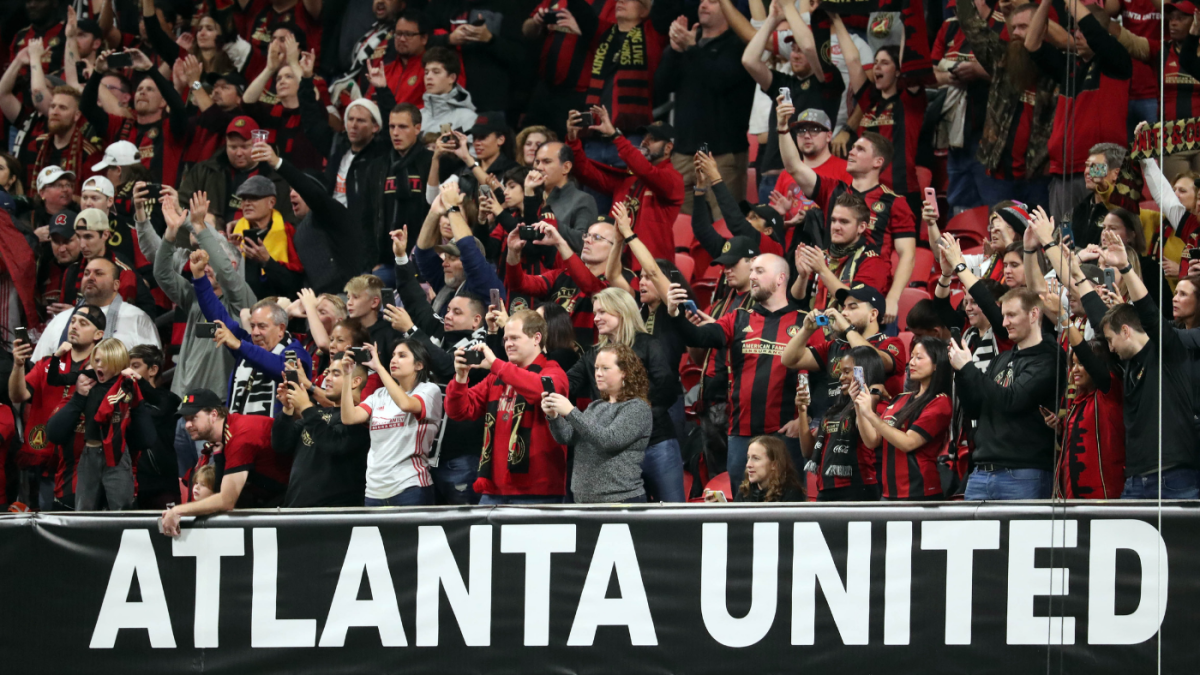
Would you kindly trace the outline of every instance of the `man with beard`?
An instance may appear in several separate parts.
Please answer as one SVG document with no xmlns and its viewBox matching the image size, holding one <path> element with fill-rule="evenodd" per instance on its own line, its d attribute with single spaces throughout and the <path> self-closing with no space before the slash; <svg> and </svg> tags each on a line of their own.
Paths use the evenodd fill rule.
<svg viewBox="0 0 1200 675">
<path fill-rule="evenodd" d="M 437 292 L 431 304 L 439 321 L 451 297 L 468 291 L 479 297 L 490 297 L 491 289 L 496 289 L 506 297 L 504 285 L 496 274 L 495 268 L 487 262 L 482 245 L 472 234 L 471 228 L 462 211 L 464 196 L 459 192 L 458 183 L 444 184 L 423 225 L 413 252 L 413 259 L 422 278 Z M 451 242 L 440 246 L 442 218 L 445 218 L 451 232 Z M 397 265 L 404 265 L 408 261 L 396 259 Z M 438 270 L 439 262 L 441 267 L 440 275 Z"/>
<path fill-rule="evenodd" d="M 615 128 L 606 108 L 594 106 L 590 109 L 595 123 L 589 128 L 611 141 L 628 169 L 621 169 L 594 161 L 588 158 L 578 137 L 583 125 L 579 111 L 572 111 L 567 123 L 568 131 L 567 143 L 574 155 L 574 172 L 581 184 L 603 194 L 612 196 L 612 201 L 625 201 L 633 221 L 633 231 L 645 244 L 655 258 L 674 259 L 673 227 L 683 202 L 683 179 L 670 160 L 675 144 L 675 130 L 669 125 L 657 122 L 637 131 L 645 135 L 637 148 Z"/>
<path fill-rule="evenodd" d="M 75 220 L 74 227 L 80 243 L 81 259 L 67 270 L 64 276 L 63 303 L 75 304 L 82 287 L 82 281 L 87 265 L 91 260 L 102 258 L 112 261 L 118 268 L 119 292 L 124 301 L 133 303 L 148 313 L 156 313 L 153 297 L 146 282 L 133 269 L 128 261 L 121 259 L 114 247 L 110 245 L 114 234 L 110 227 L 108 214 L 95 207 L 82 210 Z"/>
<path fill-rule="evenodd" d="M 783 358 L 788 338 L 799 333 L 806 314 L 789 303 L 787 295 L 789 268 L 786 260 L 775 254 L 763 254 L 754 258 L 750 274 L 750 291 L 757 304 L 751 309 L 729 313 L 718 320 L 699 312 L 681 312 L 680 307 L 687 298 L 687 290 L 674 283 L 667 301 L 668 310 L 685 342 L 689 347 L 727 348 L 727 361 L 730 374 L 728 409 L 729 416 L 727 467 L 731 485 L 741 485 L 745 469 L 748 448 L 753 437 L 778 433 L 795 419 L 795 394 L 797 379 Z"/>
<path fill-rule="evenodd" d="M 92 126 L 103 133 L 107 143 L 123 140 L 129 141 L 139 148 L 143 165 L 149 170 L 154 182 L 173 186 L 177 184 L 181 159 L 186 146 L 188 128 L 185 103 L 171 83 L 167 81 L 144 54 L 137 50 L 131 50 L 134 70 L 144 73 L 136 88 L 132 115 L 125 109 L 117 107 L 109 97 L 99 98 L 100 81 L 109 71 L 106 60 L 98 59 L 96 67 L 83 92 L 81 110 Z"/>
<path fill-rule="evenodd" d="M 396 102 L 421 106 L 425 92 L 422 59 L 428 39 L 428 26 L 423 13 L 413 10 L 401 12 L 387 11 L 385 17 L 379 19 L 371 30 L 355 47 L 355 64 L 345 76 L 333 84 L 333 93 L 337 97 L 339 85 L 345 87 L 349 78 L 354 78 L 352 87 L 340 96 L 348 101 L 360 95 L 377 101 L 375 92 L 383 88 L 389 89 Z M 392 4 L 392 0 L 375 0 L 373 7 L 376 13 Z M 371 46 L 373 52 L 360 61 L 361 48 Z M 378 44 L 370 46 L 372 40 L 378 40 Z"/>
<path fill-rule="evenodd" d="M 39 148 L 33 167 L 35 173 L 48 166 L 58 166 L 77 175 L 86 175 L 86 169 L 99 160 L 101 155 L 101 139 L 96 136 L 91 126 L 83 121 L 79 108 L 80 96 L 78 91 L 68 86 L 60 86 L 53 89 L 47 117 L 47 132 L 35 138 Z"/>
<path fill-rule="evenodd" d="M 796 250 L 796 267 L 798 272 L 791 289 L 792 297 L 800 301 L 808 299 L 809 283 L 816 276 L 814 308 L 823 310 L 840 290 L 859 284 L 863 284 L 886 292 L 890 285 L 890 264 L 879 256 L 878 248 L 869 244 L 864 236 L 869 226 L 871 211 L 860 196 L 850 193 L 844 193 L 835 200 L 830 219 L 830 245 L 828 251 L 801 243 Z"/>
<path fill-rule="evenodd" d="M 124 302 L 118 293 L 120 268 L 111 260 L 101 257 L 89 261 L 83 273 L 81 288 L 84 303 L 99 307 L 107 319 L 103 337 L 120 339 L 129 349 L 144 344 L 149 344 L 162 348 L 158 332 L 153 320 L 142 310 L 132 304 Z M 65 339 L 72 313 L 63 311 L 59 313 L 46 325 L 32 357 L 35 361 L 52 354 Z"/>
<path fill-rule="evenodd" d="M 830 117 L 821 109 L 810 108 L 801 112 L 791 126 L 794 140 L 800 151 L 801 161 L 819 175 L 831 180 L 836 180 L 849 184 L 853 180 L 846 171 L 846 160 L 831 154 L 832 124 Z M 802 192 L 788 171 L 781 171 L 775 184 L 774 191 L 766 201 L 783 215 L 786 223 L 799 224 L 805 213 L 816 205 Z"/>
<path fill-rule="evenodd" d="M 538 219 L 555 225 L 574 251 L 580 252 L 584 244 L 584 237 L 590 225 L 596 221 L 598 216 L 596 203 L 593 197 L 577 187 L 569 178 L 574 165 L 574 157 L 570 147 L 560 142 L 551 142 L 541 144 L 536 153 L 531 183 L 525 190 L 525 211 L 530 212 L 536 210 Z M 539 195 L 535 188 L 540 178 L 542 189 Z"/>
<path fill-rule="evenodd" d="M 1032 3 L 1016 6 L 1003 19 L 1010 38 L 1007 43 L 981 16 L 973 1 L 956 4 L 959 24 L 971 46 L 976 60 L 991 76 L 983 131 L 976 158 L 983 165 L 987 178 L 977 184 L 983 204 L 993 205 L 1005 200 L 1015 200 L 1031 205 L 1048 206 L 1049 137 L 1053 128 L 1056 86 L 1054 80 L 1039 70 L 1025 46 L 1024 40 L 1037 5 Z M 1001 2 L 997 10 L 1012 6 Z"/>
</svg>

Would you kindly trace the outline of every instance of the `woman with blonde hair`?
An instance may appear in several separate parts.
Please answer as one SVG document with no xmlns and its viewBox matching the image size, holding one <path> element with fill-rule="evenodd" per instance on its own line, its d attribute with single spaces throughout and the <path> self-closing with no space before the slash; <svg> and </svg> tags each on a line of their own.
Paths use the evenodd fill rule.
<svg viewBox="0 0 1200 675">
<path fill-rule="evenodd" d="M 648 333 L 636 303 L 631 294 L 618 288 L 607 288 L 592 297 L 594 324 L 599 335 L 599 343 L 586 353 L 568 372 L 571 401 L 600 400 L 595 378 L 597 355 L 610 345 L 622 345 L 629 348 L 638 358 L 648 377 L 653 426 L 645 456 L 643 471 L 648 494 L 660 501 L 683 502 L 683 466 L 680 448 L 669 410 L 680 394 L 679 379 L 661 344 Z"/>
<path fill-rule="evenodd" d="M 110 511 L 132 508 L 134 501 L 134 479 L 132 469 L 133 450 L 147 447 L 151 441 L 136 431 L 149 425 L 141 424 L 142 408 L 137 404 L 143 399 L 139 388 L 143 383 L 137 372 L 129 368 L 130 358 L 125 346 L 119 339 L 109 338 L 99 342 L 93 350 L 88 369 L 61 374 L 57 360 L 70 350 L 66 342 L 52 358 L 49 371 L 57 376 L 48 380 L 52 385 L 66 379 L 76 387 L 69 402 L 51 417 L 45 428 L 48 441 L 65 448 L 78 449 L 77 430 L 82 428 L 82 450 L 76 465 L 75 511 L 100 510 L 102 495 Z M 85 306 L 91 322 L 103 324 L 98 307 Z"/>
<path fill-rule="evenodd" d="M 558 141 L 557 135 L 547 127 L 539 125 L 525 127 L 517 134 L 515 144 L 517 163 L 524 167 L 533 167 L 537 149 L 544 143 Z"/>
<path fill-rule="evenodd" d="M 599 348 L 594 357 L 594 387 L 598 395 L 584 411 L 577 409 L 566 396 L 555 393 L 543 394 L 542 407 L 549 421 L 550 431 L 557 442 L 574 447 L 574 461 L 571 476 L 571 489 L 577 503 L 644 503 L 647 499 L 643 476 L 643 455 L 651 436 L 653 423 L 650 405 L 647 400 L 649 382 L 641 360 L 628 345 L 613 342 Z"/>
</svg>

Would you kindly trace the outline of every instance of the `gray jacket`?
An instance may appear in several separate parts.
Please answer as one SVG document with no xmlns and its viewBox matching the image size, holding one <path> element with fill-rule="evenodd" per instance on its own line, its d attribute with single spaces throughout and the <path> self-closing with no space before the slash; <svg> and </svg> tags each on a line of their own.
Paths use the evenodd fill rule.
<svg viewBox="0 0 1200 675">
<path fill-rule="evenodd" d="M 195 338 L 195 324 L 206 321 L 195 296 L 191 280 L 184 277 L 175 262 L 177 247 L 173 242 L 163 239 L 154 258 L 154 276 L 159 286 L 171 300 L 186 311 L 187 321 L 182 345 L 176 363 L 171 391 L 182 397 L 190 390 L 197 388 L 209 389 L 224 399 L 227 393 L 228 374 L 234 365 L 234 359 L 229 350 L 217 345 L 210 339 Z M 241 309 L 253 306 L 257 299 L 244 280 L 242 267 L 235 268 L 222 245 L 223 241 L 210 226 L 196 235 L 199 244 L 209 255 L 210 262 L 223 293 L 221 301 L 232 316 L 237 316 Z M 182 229 L 178 236 L 187 236 Z"/>
<path fill-rule="evenodd" d="M 598 215 L 597 205 L 593 197 L 579 188 L 569 180 L 564 186 L 548 191 L 545 198 L 547 204 L 555 216 L 559 232 L 577 254 L 582 251 L 583 239 L 589 227 L 597 221 Z"/>
<path fill-rule="evenodd" d="M 651 407 L 643 399 L 631 399 L 617 404 L 604 401 L 593 401 L 584 412 L 574 408 L 567 416 L 547 420 L 552 436 L 560 443 L 574 446 L 575 451 L 571 487 L 577 503 L 614 503 L 633 498 L 645 493 L 642 477 L 642 465 L 652 426 Z"/>
<path fill-rule="evenodd" d="M 451 124 L 452 128 L 467 134 L 475 124 L 477 116 L 469 91 L 456 84 L 452 90 L 445 94 L 436 94 L 425 93 L 423 98 L 424 104 L 422 112 L 422 128 L 426 143 L 430 142 L 429 138 L 440 136 L 440 125 L 444 123 Z"/>
</svg>

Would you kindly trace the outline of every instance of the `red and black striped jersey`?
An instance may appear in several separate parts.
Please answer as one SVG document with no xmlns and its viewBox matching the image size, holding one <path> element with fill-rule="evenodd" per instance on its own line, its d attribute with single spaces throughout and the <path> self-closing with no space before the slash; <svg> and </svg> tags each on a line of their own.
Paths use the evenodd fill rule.
<svg viewBox="0 0 1200 675">
<path fill-rule="evenodd" d="M 1160 51 L 1162 35 L 1162 13 L 1159 5 L 1153 0 L 1121 0 L 1121 26 L 1134 35 L 1145 38 L 1149 41 L 1149 53 L 1156 56 Z M 1158 58 L 1152 58 L 1150 63 L 1134 59 L 1130 95 L 1130 99 L 1158 99 L 1159 95 L 1158 89 L 1160 81 L 1157 72 Z"/>
<path fill-rule="evenodd" d="M 925 90 L 922 86 L 914 92 L 902 86 L 896 95 L 885 99 L 873 82 L 867 81 L 855 95 L 855 104 L 864 110 L 858 132 L 873 131 L 892 141 L 894 148 L 892 161 L 881 174 L 880 180 L 902 195 L 919 192 L 916 172 L 916 159 L 919 138 L 927 104 Z"/>
<path fill-rule="evenodd" d="M 148 169 L 155 180 L 165 185 L 173 186 L 178 184 L 179 170 L 187 144 L 187 135 L 179 136 L 174 133 L 166 111 L 159 121 L 143 124 L 137 123 L 133 118 L 108 115 L 108 126 L 106 139 L 109 144 L 122 140 L 129 141 L 138 148 L 142 164 Z"/>
<path fill-rule="evenodd" d="M 883 496 L 890 499 L 900 499 L 938 496 L 942 494 L 941 480 L 938 468 L 938 457 L 947 446 L 953 407 L 948 396 L 939 394 L 929 401 L 920 412 L 903 427 L 897 427 L 895 417 L 915 394 L 911 392 L 906 392 L 892 401 L 881 417 L 890 426 L 899 428 L 903 431 L 915 430 L 927 441 L 912 452 L 906 452 L 895 447 L 885 437 L 882 441 L 882 478 L 880 482 Z"/>
<path fill-rule="evenodd" d="M 1182 45 L 1172 41 L 1165 55 L 1164 74 L 1164 118 L 1168 120 L 1185 119 L 1200 116 L 1200 82 L 1197 78 L 1200 74 L 1200 59 L 1197 55 L 1197 48 L 1200 44 L 1200 38 L 1190 35 Z"/>
<path fill-rule="evenodd" d="M 850 184 L 819 175 L 813 191 L 813 201 L 822 209 L 825 216 L 826 234 L 830 232 L 830 221 L 834 204 L 841 194 L 849 192 L 862 197 L 871 211 L 871 218 L 866 234 L 870 244 L 880 248 L 880 257 L 888 262 L 894 249 L 894 240 L 902 238 L 921 238 L 912 212 L 905 199 L 884 185 L 878 185 L 866 191 L 858 191 Z"/>
<path fill-rule="evenodd" d="M 819 490 L 824 490 L 877 484 L 880 472 L 880 453 L 863 443 L 855 422 L 855 414 L 823 417 L 816 432 L 817 440 L 814 450 L 820 456 L 818 479 Z M 888 403 L 882 399 L 876 406 L 876 413 L 880 415 Z M 853 451 L 854 456 L 848 456 Z"/>
<path fill-rule="evenodd" d="M 841 336 L 836 336 L 831 340 L 832 331 L 827 328 L 825 333 L 814 335 L 808 347 L 829 378 L 828 400 L 833 400 L 841 393 L 838 375 L 841 360 L 853 347 Z M 894 396 L 903 390 L 907 359 L 907 352 L 902 341 L 896 336 L 889 337 L 880 332 L 864 339 L 872 346 L 889 354 L 894 363 L 892 372 L 885 381 L 885 386 L 890 395 Z"/>
</svg>

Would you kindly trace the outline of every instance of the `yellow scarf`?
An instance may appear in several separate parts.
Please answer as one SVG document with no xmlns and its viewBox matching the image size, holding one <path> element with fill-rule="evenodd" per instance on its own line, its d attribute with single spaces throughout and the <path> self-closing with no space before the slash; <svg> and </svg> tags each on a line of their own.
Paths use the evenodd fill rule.
<svg viewBox="0 0 1200 675">
<path fill-rule="evenodd" d="M 277 210 L 273 210 L 271 224 L 263 240 L 263 244 L 267 250 L 271 258 L 278 262 L 286 265 L 289 261 L 288 250 L 288 240 L 284 223 L 281 213 Z M 244 216 L 235 224 L 234 234 L 244 235 L 244 232 L 250 228 L 250 222 Z"/>
</svg>

